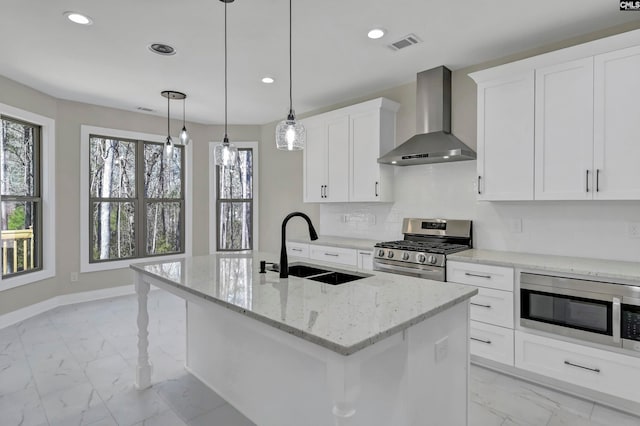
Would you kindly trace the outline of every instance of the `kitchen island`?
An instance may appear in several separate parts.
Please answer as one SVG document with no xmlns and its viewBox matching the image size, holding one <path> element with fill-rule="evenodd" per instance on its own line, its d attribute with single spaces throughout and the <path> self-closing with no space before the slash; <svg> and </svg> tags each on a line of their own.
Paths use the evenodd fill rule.
<svg viewBox="0 0 640 426">
<path fill-rule="evenodd" d="M 138 295 L 138 362 L 135 385 L 142 390 L 151 385 L 151 366 L 149 358 L 147 295 L 152 284 L 187 300 L 187 369 L 259 426 L 318 425 L 467 425 L 469 349 L 469 299 L 477 293 L 476 288 L 373 271 L 365 278 L 339 285 L 331 285 L 292 276 L 281 280 L 276 272 L 259 273 L 259 261 L 275 262 L 277 255 L 255 252 L 212 255 L 131 265 L 136 273 L 136 291 Z M 335 265 L 314 261 L 314 265 L 336 271 Z"/>
</svg>

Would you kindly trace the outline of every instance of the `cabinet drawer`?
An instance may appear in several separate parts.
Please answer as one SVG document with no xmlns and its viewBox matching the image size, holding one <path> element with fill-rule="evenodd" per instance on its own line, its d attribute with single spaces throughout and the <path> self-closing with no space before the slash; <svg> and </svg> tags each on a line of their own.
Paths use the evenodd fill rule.
<svg viewBox="0 0 640 426">
<path fill-rule="evenodd" d="M 309 258 L 309 244 L 293 242 L 287 242 L 287 255 L 290 256 Z"/>
<path fill-rule="evenodd" d="M 513 293 L 508 291 L 483 288 L 478 288 L 478 294 L 471 299 L 470 304 L 470 316 L 472 320 L 478 321 L 494 325 L 510 328 L 514 327 L 514 309 Z"/>
<path fill-rule="evenodd" d="M 501 290 L 510 291 L 514 291 L 514 272 L 512 268 L 487 265 L 449 261 L 447 264 L 447 281 Z"/>
<path fill-rule="evenodd" d="M 354 266 L 358 266 L 357 255 L 357 251 L 353 249 L 340 248 L 327 246 L 311 245 L 309 250 L 310 254 L 309 257 L 312 259 L 348 265 Z"/>
<path fill-rule="evenodd" d="M 516 367 L 527 370 L 580 386 L 640 403 L 640 387 L 633 384 L 640 383 L 640 359 L 613 352 L 531 334 L 515 331 L 515 363 Z"/>
<path fill-rule="evenodd" d="M 497 362 L 513 366 L 514 362 L 514 330 L 474 321 L 470 321 L 470 354 Z"/>
</svg>

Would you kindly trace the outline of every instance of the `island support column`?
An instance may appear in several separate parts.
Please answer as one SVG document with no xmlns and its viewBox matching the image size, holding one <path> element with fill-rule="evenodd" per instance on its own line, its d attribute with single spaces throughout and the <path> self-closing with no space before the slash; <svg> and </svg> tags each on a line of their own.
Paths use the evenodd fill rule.
<svg viewBox="0 0 640 426">
<path fill-rule="evenodd" d="M 330 393 L 333 404 L 332 410 L 335 420 L 335 426 L 346 426 L 352 424 L 352 419 L 356 412 L 356 404 L 357 400 L 360 395 L 360 371 L 361 363 L 357 354 L 349 356 L 343 356 L 336 353 L 329 353 L 327 361 L 327 379 Z"/>
<path fill-rule="evenodd" d="M 145 282 L 142 274 L 136 273 L 135 289 L 138 297 L 138 314 L 137 318 L 138 334 L 138 358 L 136 370 L 136 378 L 135 385 L 137 389 L 142 390 L 151 386 L 151 366 L 148 355 L 148 326 L 149 320 L 147 303 L 150 287 L 149 283 Z"/>
</svg>

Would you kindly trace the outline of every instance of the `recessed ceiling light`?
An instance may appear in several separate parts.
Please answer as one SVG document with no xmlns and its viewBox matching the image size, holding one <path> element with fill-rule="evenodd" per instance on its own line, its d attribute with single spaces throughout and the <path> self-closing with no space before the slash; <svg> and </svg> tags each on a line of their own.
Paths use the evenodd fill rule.
<svg viewBox="0 0 640 426">
<path fill-rule="evenodd" d="M 153 52 L 154 53 L 167 56 L 173 55 L 177 52 L 176 51 L 173 47 L 167 44 L 161 43 L 153 43 L 148 46 L 149 50 Z"/>
<path fill-rule="evenodd" d="M 372 39 L 377 39 L 381 38 L 385 35 L 385 31 L 384 30 L 379 28 L 377 28 L 370 30 L 368 33 L 368 37 Z"/>
<path fill-rule="evenodd" d="M 94 21 L 88 16 L 75 12 L 73 12 L 69 11 L 64 13 L 64 14 L 67 18 L 68 19 L 73 22 L 82 25 L 91 25 Z"/>
<path fill-rule="evenodd" d="M 261 80 L 262 82 L 266 84 L 270 84 L 274 83 L 275 80 L 271 77 L 263 77 Z"/>
</svg>

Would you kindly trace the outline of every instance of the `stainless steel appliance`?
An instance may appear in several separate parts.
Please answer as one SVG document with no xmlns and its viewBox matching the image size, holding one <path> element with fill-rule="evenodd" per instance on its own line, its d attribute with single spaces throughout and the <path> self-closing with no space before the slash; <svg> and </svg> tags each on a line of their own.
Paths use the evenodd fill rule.
<svg viewBox="0 0 640 426">
<path fill-rule="evenodd" d="M 373 270 L 390 272 L 440 281 L 446 281 L 446 255 L 472 248 L 472 222 L 467 220 L 428 219 L 404 218 L 403 223 L 404 240 L 376 243 L 374 251 Z"/>
<path fill-rule="evenodd" d="M 604 282 L 527 273 L 520 273 L 520 326 L 526 327 L 602 344 L 640 351 L 640 286 L 636 286 Z"/>
</svg>

